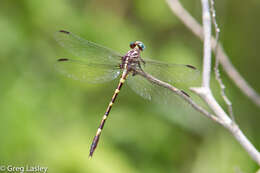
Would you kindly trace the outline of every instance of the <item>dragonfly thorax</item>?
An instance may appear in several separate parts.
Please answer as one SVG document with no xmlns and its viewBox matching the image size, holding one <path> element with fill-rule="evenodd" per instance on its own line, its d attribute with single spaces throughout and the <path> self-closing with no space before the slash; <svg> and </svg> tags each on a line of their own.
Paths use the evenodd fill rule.
<svg viewBox="0 0 260 173">
<path fill-rule="evenodd" d="M 141 50 L 137 47 L 134 48 L 128 51 L 126 55 L 122 57 L 122 63 L 120 64 L 120 68 L 122 69 L 126 69 L 125 68 L 129 71 L 133 71 L 137 68 L 140 67 L 140 63 L 141 59 L 140 54 Z"/>
</svg>

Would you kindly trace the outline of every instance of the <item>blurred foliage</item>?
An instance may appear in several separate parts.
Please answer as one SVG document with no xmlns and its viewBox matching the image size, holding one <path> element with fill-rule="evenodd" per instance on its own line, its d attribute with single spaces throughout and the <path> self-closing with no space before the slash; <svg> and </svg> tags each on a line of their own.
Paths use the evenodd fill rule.
<svg viewBox="0 0 260 173">
<path fill-rule="evenodd" d="M 106 1 L 82 0 L 1 0 L 0 5 L 0 111 L 0 139 L 0 158 L 1 164 L 18 166 L 31 165 L 47 166 L 50 172 L 77 173 L 87 172 L 96 173 L 100 172 L 127 173 L 185 172 L 202 173 L 229 173 L 238 170 L 245 172 L 253 172 L 257 171 L 257 166 L 239 144 L 230 135 L 227 131 L 200 115 L 192 113 L 183 113 L 184 108 L 177 110 L 146 101 L 137 95 L 126 86 L 122 90 L 104 130 L 99 146 L 92 160 L 88 160 L 89 147 L 105 109 L 117 84 L 117 80 L 99 85 L 91 85 L 68 79 L 55 71 L 53 65 L 56 59 L 69 54 L 58 45 L 53 38 L 53 33 L 58 30 L 65 29 L 73 32 L 89 40 L 104 45 L 122 53 L 128 50 L 129 41 L 141 40 L 145 43 L 147 48 L 142 56 L 173 63 L 187 63 L 201 67 L 202 55 L 202 44 L 171 12 L 164 1 L 132 0 L 121 1 L 117 0 Z M 232 0 L 216 2 L 217 18 L 221 31 L 221 40 L 234 65 L 255 89 L 260 93 L 260 81 L 258 77 L 260 62 L 259 58 L 260 26 L 258 19 L 260 15 L 259 1 L 255 0 L 239 2 Z M 255 146 L 260 149 L 259 125 L 260 119 L 259 109 L 247 98 L 240 91 L 223 72 L 223 79 L 227 87 L 227 93 L 233 102 L 236 120 L 242 129 Z M 193 1 L 183 0 L 185 7 L 200 21 L 201 9 L 199 1 Z M 219 89 L 213 77 L 212 84 L 216 96 L 224 107 L 224 103 L 219 95 Z"/>
</svg>

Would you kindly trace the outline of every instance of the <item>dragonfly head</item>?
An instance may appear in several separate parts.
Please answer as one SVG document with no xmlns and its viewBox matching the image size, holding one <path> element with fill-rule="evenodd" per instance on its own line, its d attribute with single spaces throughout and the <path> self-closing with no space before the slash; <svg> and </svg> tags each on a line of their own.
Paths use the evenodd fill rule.
<svg viewBox="0 0 260 173">
<path fill-rule="evenodd" d="M 145 45 L 140 41 L 135 41 L 130 43 L 130 48 L 134 49 L 136 46 L 140 49 L 138 50 L 144 51 L 145 47 Z"/>
</svg>

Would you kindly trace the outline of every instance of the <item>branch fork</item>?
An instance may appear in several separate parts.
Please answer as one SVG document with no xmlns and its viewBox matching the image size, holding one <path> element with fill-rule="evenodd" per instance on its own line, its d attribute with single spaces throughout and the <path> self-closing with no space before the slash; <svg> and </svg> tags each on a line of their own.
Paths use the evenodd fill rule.
<svg viewBox="0 0 260 173">
<path fill-rule="evenodd" d="M 209 0 L 201 0 L 202 8 L 203 27 L 183 8 L 179 0 L 166 0 L 171 9 L 193 33 L 197 36 L 202 40 L 204 44 L 203 57 L 203 63 L 202 82 L 201 87 L 196 87 L 190 88 L 193 92 L 200 96 L 207 104 L 214 113 L 216 115 L 213 115 L 208 112 L 195 103 L 192 99 L 188 97 L 181 92 L 177 92 L 179 90 L 169 84 L 168 84 L 157 79 L 156 80 L 151 76 L 143 75 L 146 79 L 158 85 L 160 85 L 169 89 L 185 99 L 186 101 L 192 105 L 192 107 L 206 116 L 211 119 L 225 127 L 241 145 L 258 165 L 260 165 L 260 153 L 243 133 L 239 127 L 235 122 L 233 118 L 232 104 L 225 94 L 224 91 L 225 86 L 222 81 L 218 69 L 218 59 L 221 64 L 227 73 L 235 83 L 256 105 L 260 106 L 260 96 L 253 89 L 243 78 L 237 71 L 228 58 L 222 47 L 218 42 L 218 35 L 220 30 L 217 25 L 216 20 L 216 13 L 214 7 L 214 0 L 210 0 L 211 2 L 211 7 L 209 4 Z M 218 103 L 214 97 L 210 88 L 211 58 L 212 49 L 215 52 L 216 58 L 215 74 L 221 88 L 221 94 L 229 109 L 229 116 Z M 215 26 L 216 40 L 211 35 L 211 17 L 212 17 L 214 26 Z M 211 16 L 210 9 L 212 13 Z"/>
</svg>

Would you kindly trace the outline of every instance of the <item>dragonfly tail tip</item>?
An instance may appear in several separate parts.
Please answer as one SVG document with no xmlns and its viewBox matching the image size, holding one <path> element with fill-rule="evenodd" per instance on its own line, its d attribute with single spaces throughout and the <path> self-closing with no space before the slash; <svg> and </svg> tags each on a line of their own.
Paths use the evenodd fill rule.
<svg viewBox="0 0 260 173">
<path fill-rule="evenodd" d="M 90 161 L 92 159 L 92 155 L 89 155 L 88 159 L 89 158 Z"/>
</svg>

